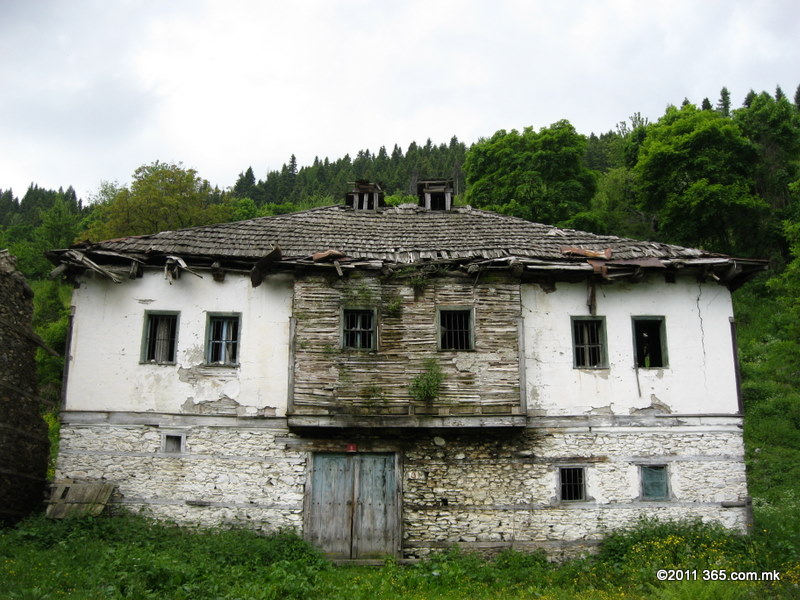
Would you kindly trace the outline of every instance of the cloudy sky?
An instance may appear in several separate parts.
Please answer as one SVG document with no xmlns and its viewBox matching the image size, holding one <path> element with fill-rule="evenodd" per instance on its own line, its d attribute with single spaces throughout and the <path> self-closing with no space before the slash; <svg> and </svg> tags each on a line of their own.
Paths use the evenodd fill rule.
<svg viewBox="0 0 800 600">
<path fill-rule="evenodd" d="M 637 111 L 652 121 L 686 97 L 699 104 L 705 96 L 716 104 L 721 87 L 727 86 L 737 107 L 749 89 L 773 91 L 778 84 L 791 99 L 800 81 L 800 3 L 793 0 L 105 0 L 0 0 L 0 189 L 12 188 L 20 198 L 32 182 L 47 188 L 72 187 L 87 201 L 105 180 L 127 184 L 136 167 L 157 160 L 182 163 L 221 188 L 232 186 L 238 174 L 250 165 L 259 179 L 296 155 L 299 165 L 310 164 L 316 156 L 334 158 L 398 144 L 405 150 L 411 141 L 445 143 L 454 135 L 469 144 L 500 129 L 540 128 L 565 117 L 582 133 L 607 131 Z"/>
</svg>

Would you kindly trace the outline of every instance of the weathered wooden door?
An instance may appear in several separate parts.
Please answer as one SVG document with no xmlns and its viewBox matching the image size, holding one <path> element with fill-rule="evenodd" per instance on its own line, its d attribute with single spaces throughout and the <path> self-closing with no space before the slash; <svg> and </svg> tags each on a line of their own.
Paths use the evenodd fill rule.
<svg viewBox="0 0 800 600">
<path fill-rule="evenodd" d="M 372 453 L 318 453 L 313 456 L 306 508 L 306 538 L 319 547 L 331 558 L 378 558 L 388 555 L 396 555 L 399 549 L 400 529 L 398 482 L 396 474 L 394 454 Z"/>
</svg>

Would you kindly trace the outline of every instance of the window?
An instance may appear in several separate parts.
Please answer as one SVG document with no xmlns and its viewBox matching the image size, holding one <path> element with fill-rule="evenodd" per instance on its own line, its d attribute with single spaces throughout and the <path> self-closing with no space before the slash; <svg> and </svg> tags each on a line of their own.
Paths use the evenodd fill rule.
<svg viewBox="0 0 800 600">
<path fill-rule="evenodd" d="M 164 434 L 162 437 L 162 447 L 161 449 L 163 453 L 172 454 L 180 454 L 184 452 L 185 444 L 185 434 Z"/>
<path fill-rule="evenodd" d="M 640 368 L 661 368 L 667 366 L 664 327 L 664 317 L 633 317 L 634 343 L 636 366 Z"/>
<path fill-rule="evenodd" d="M 574 358 L 574 368 L 603 368 L 607 366 L 605 344 L 605 322 L 603 318 L 594 318 L 572 317 L 572 323 Z"/>
<path fill-rule="evenodd" d="M 240 331 L 240 317 L 236 315 L 209 315 L 208 322 L 206 344 L 206 363 L 212 365 L 218 365 L 233 366 L 238 364 L 238 354 Z"/>
<path fill-rule="evenodd" d="M 165 364 L 176 363 L 176 348 L 178 313 L 166 313 L 146 312 L 145 317 L 145 327 L 141 360 L 148 363 Z"/>
<path fill-rule="evenodd" d="M 586 499 L 585 488 L 584 467 L 562 467 L 559 471 L 560 500 L 565 501 L 581 501 Z"/>
<path fill-rule="evenodd" d="M 375 349 L 376 330 L 375 327 L 376 322 L 375 311 L 371 309 L 344 309 L 342 315 L 342 347 L 345 349 L 351 349 L 370 350 Z"/>
<path fill-rule="evenodd" d="M 439 329 L 439 349 L 444 350 L 472 350 L 474 346 L 472 322 L 472 310 L 468 308 L 466 309 L 441 309 L 438 311 Z"/>
<path fill-rule="evenodd" d="M 666 465 L 640 465 L 641 485 L 641 498 L 644 500 L 665 500 L 669 498 L 668 477 L 668 473 Z"/>
</svg>

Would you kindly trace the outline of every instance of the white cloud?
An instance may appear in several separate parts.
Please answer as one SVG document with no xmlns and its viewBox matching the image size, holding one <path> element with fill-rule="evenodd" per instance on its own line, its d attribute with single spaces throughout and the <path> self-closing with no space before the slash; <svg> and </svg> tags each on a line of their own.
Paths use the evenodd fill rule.
<svg viewBox="0 0 800 600">
<path fill-rule="evenodd" d="M 502 128 L 542 127 L 566 117 L 583 133 L 606 131 L 635 112 L 656 120 L 669 102 L 716 100 L 721 86 L 728 86 L 737 106 L 750 88 L 772 91 L 777 83 L 791 96 L 797 84 L 800 30 L 793 0 L 757 1 L 620 0 L 552 2 L 523 0 L 434 0 L 387 3 L 376 0 L 307 0 L 303 2 L 230 0 L 123 1 L 77 0 L 71 2 L 7 0 L 0 5 L 0 74 L 5 88 L 0 100 L 0 188 L 12 187 L 19 196 L 31 181 L 47 187 L 74 185 L 84 197 L 104 180 L 127 182 L 135 167 L 154 160 L 182 161 L 219 186 L 231 186 L 239 172 L 251 165 L 261 178 L 295 154 L 302 166 L 317 156 L 334 159 L 360 149 L 431 140 L 445 144 L 453 134 L 468 143 Z"/>
</svg>

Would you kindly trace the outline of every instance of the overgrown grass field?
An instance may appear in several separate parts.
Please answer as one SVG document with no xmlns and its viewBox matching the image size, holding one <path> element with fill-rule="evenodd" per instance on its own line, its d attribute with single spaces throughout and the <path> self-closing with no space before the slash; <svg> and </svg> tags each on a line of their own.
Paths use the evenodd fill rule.
<svg viewBox="0 0 800 600">
<path fill-rule="evenodd" d="M 490 599 L 681 599 L 800 598 L 800 500 L 787 496 L 780 504 L 757 506 L 756 530 L 747 536 L 737 535 L 713 524 L 641 522 L 636 528 L 608 536 L 597 555 L 558 564 L 548 562 L 543 555 L 508 551 L 490 560 L 452 550 L 409 566 L 389 561 L 382 567 L 335 567 L 293 533 L 285 531 L 266 536 L 240 530 L 202 531 L 155 523 L 136 515 L 52 521 L 38 516 L 0 533 L 0 598 L 15 600 L 73 599 L 280 600 L 288 599 L 377 600 Z M 733 572 L 779 572 L 780 582 L 703 580 L 724 571 L 729 578 Z M 658 581 L 657 569 L 682 570 L 684 581 Z"/>
</svg>

